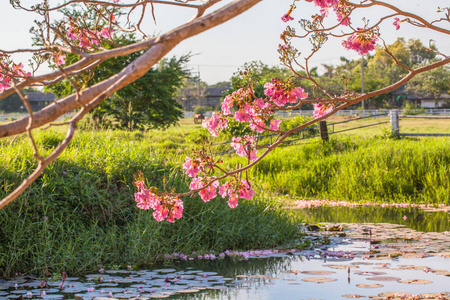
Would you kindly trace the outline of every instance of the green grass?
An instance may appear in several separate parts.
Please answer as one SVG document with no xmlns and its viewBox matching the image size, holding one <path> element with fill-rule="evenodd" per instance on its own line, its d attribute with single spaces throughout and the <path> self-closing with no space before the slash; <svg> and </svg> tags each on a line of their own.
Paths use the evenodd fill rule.
<svg viewBox="0 0 450 300">
<path fill-rule="evenodd" d="M 152 264 L 165 253 L 182 252 L 223 251 L 227 249 L 253 249 L 275 247 L 298 236 L 298 219 L 289 212 L 282 210 L 279 203 L 261 192 L 257 194 L 254 201 L 241 201 L 236 209 L 229 209 L 225 199 L 217 198 L 205 204 L 199 197 L 183 199 L 185 203 L 184 217 L 173 224 L 165 222 L 157 223 L 148 211 L 140 211 L 135 205 L 133 194 L 136 190 L 132 183 L 133 177 L 139 170 L 143 172 L 149 184 L 162 188 L 163 177 L 167 178 L 167 186 L 175 188 L 179 191 L 187 191 L 189 180 L 180 169 L 178 163 L 185 155 L 182 144 L 188 148 L 184 141 L 189 133 L 177 128 L 174 133 L 153 131 L 148 133 L 115 131 L 79 132 L 71 145 L 55 163 L 51 164 L 33 185 L 18 199 L 0 211 L 0 277 L 12 276 L 16 273 L 27 273 L 42 274 L 47 266 L 53 272 L 65 271 L 72 275 L 80 274 L 96 268 L 99 264 L 110 265 L 130 265 L 144 266 Z M 0 146 L 0 197 L 4 197 L 30 173 L 35 165 L 28 140 L 22 136 L 15 139 L 3 140 Z M 41 150 L 48 153 L 63 137 L 63 132 L 58 130 L 36 131 L 36 139 Z"/>
<path fill-rule="evenodd" d="M 411 118 L 400 118 L 399 126 L 401 133 L 450 133 L 450 119 L 433 119 Z M 357 136 L 372 137 L 381 133 L 383 127 L 386 130 L 390 130 L 389 117 L 380 117 L 376 118 L 358 119 L 353 121 L 335 125 L 333 130 L 338 131 L 383 122 L 389 122 L 384 124 L 373 126 L 336 134 L 336 136 L 348 136 L 346 135 Z M 332 117 L 326 121 L 329 124 L 335 123 L 347 120 L 345 117 Z M 332 132 L 332 126 L 330 126 L 328 131 Z"/>
<path fill-rule="evenodd" d="M 450 203 L 450 138 L 385 140 L 377 138 L 347 137 L 332 138 L 329 143 L 325 144 L 318 140 L 313 141 L 308 144 L 279 148 L 274 151 L 252 170 L 251 175 L 265 189 L 277 194 L 303 198 L 385 202 L 399 202 Z"/>
<path fill-rule="evenodd" d="M 0 277 L 11 276 L 17 272 L 40 274 L 48 267 L 52 273 L 65 271 L 72 275 L 80 274 L 96 268 L 98 264 L 144 266 L 154 263 L 161 255 L 174 252 L 211 251 L 269 248 L 293 239 L 298 235 L 299 216 L 282 209 L 278 200 L 280 195 L 297 198 L 349 200 L 353 201 L 450 203 L 450 138 L 381 139 L 382 132 L 379 126 L 331 136 L 331 141 L 326 144 L 315 138 L 300 144 L 276 149 L 248 174 L 257 193 L 254 200 L 241 202 L 235 210 L 230 209 L 224 199 L 215 199 L 205 204 L 199 197 L 185 198 L 185 216 L 174 224 L 155 222 L 150 213 L 136 209 L 133 197 L 133 175 L 140 171 L 144 173 L 148 184 L 162 188 L 163 177 L 167 178 L 167 186 L 183 192 L 188 190 L 189 180 L 179 167 L 194 146 L 200 126 L 183 119 L 181 126 L 164 131 L 135 132 L 113 131 L 79 131 L 68 148 L 21 197 L 0 211 Z M 0 140 L 0 198 L 13 190 L 36 166 L 28 139 L 23 135 Z M 34 130 L 39 149 L 48 154 L 64 137 L 63 127 L 44 131 Z M 243 160 L 222 155 L 225 163 L 234 166 Z M 216 152 L 230 150 L 229 144 L 214 147 Z M 429 130 L 441 132 L 441 125 L 430 125 Z M 415 130 L 412 122 L 411 128 L 403 126 L 405 130 Z M 360 126 L 370 122 L 362 119 Z M 224 137 L 213 143 L 228 140 Z"/>
</svg>

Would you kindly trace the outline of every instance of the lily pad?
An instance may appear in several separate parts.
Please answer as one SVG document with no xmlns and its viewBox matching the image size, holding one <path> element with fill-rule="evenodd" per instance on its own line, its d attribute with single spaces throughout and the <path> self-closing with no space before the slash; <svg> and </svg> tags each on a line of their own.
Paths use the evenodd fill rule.
<svg viewBox="0 0 450 300">
<path fill-rule="evenodd" d="M 378 296 L 383 297 L 404 297 L 402 298 L 412 297 L 413 295 L 409 293 L 401 292 L 385 292 L 378 294 Z"/>
<path fill-rule="evenodd" d="M 157 270 L 152 270 L 155 272 L 167 274 L 168 273 L 172 273 L 177 271 L 174 269 L 155 269 Z"/>
<path fill-rule="evenodd" d="M 347 268 L 354 269 L 359 268 L 358 266 L 352 265 L 333 265 L 329 264 L 331 265 L 323 265 L 323 266 L 335 269 L 349 269 Z"/>
<path fill-rule="evenodd" d="M 388 276 L 377 276 L 373 277 L 367 278 L 367 280 L 380 281 L 397 281 L 402 279 L 398 277 Z"/>
<path fill-rule="evenodd" d="M 302 271 L 301 273 L 309 275 L 328 275 L 336 273 L 337 272 L 332 271 L 318 270 L 313 271 L 315 270 L 311 271 Z"/>
<path fill-rule="evenodd" d="M 379 288 L 384 287 L 383 285 L 379 284 L 358 284 L 355 286 L 362 288 Z"/>
<path fill-rule="evenodd" d="M 265 275 L 253 275 L 249 277 L 260 279 L 268 279 L 270 278 Z"/>
<path fill-rule="evenodd" d="M 186 290 L 181 290 L 177 292 L 179 293 L 193 293 L 201 291 L 197 289 L 188 289 Z"/>
<path fill-rule="evenodd" d="M 367 262 L 352 262 L 351 265 L 372 265 L 375 263 Z"/>
<path fill-rule="evenodd" d="M 429 280 L 419 279 L 410 279 L 408 280 L 398 280 L 399 283 L 412 284 L 429 284 L 433 283 L 433 282 Z"/>
<path fill-rule="evenodd" d="M 383 275 L 387 274 L 385 272 L 375 271 L 357 271 L 353 273 L 355 274 L 365 276 L 374 276 Z"/>
<path fill-rule="evenodd" d="M 445 270 L 431 270 L 431 272 L 436 274 L 439 275 L 450 276 L 450 272 Z"/>
<path fill-rule="evenodd" d="M 308 282 L 321 283 L 337 281 L 337 279 L 330 278 L 326 277 L 312 277 L 310 278 L 303 278 L 302 281 Z"/>
<path fill-rule="evenodd" d="M 418 298 L 420 299 L 441 299 L 442 293 L 423 293 L 418 296 L 422 298 Z"/>
</svg>

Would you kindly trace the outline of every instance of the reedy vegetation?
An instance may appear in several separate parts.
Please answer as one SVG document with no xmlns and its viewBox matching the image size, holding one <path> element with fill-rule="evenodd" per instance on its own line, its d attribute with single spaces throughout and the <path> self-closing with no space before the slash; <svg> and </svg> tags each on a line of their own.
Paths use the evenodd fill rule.
<svg viewBox="0 0 450 300">
<path fill-rule="evenodd" d="M 197 197 L 185 201 L 186 216 L 175 224 L 159 223 L 154 220 L 150 213 L 138 210 L 134 203 L 133 194 L 136 190 L 133 184 L 133 175 L 142 170 L 150 184 L 162 189 L 163 177 L 167 178 L 167 185 L 179 190 L 188 189 L 187 178 L 175 163 L 180 159 L 175 157 L 187 144 L 181 145 L 188 133 L 174 129 L 170 133 L 153 131 L 148 133 L 119 131 L 81 132 L 58 161 L 51 165 L 37 181 L 17 201 L 0 211 L 0 277 L 12 276 L 17 272 L 43 274 L 47 266 L 53 272 L 67 271 L 69 275 L 80 274 L 95 268 L 100 264 L 113 265 L 131 265 L 143 266 L 152 264 L 164 254 L 176 252 L 183 253 L 248 249 L 269 248 L 295 238 L 298 234 L 298 220 L 288 212 L 282 210 L 277 202 L 261 192 L 255 201 L 242 202 L 236 210 L 230 210 L 224 199 L 205 203 Z M 26 136 L 15 139 L 3 140 L 0 146 L 0 195 L 3 196 L 20 183 L 33 169 L 32 151 Z M 36 133 L 36 139 L 41 150 L 48 151 L 64 138 L 63 133 L 51 130 Z"/>
<path fill-rule="evenodd" d="M 189 181 L 180 167 L 187 151 L 192 148 L 196 135 L 188 132 L 194 126 L 183 126 L 164 131 L 133 132 L 117 131 L 81 131 L 58 161 L 51 165 L 37 181 L 17 201 L 0 211 L 0 277 L 13 275 L 17 272 L 41 274 L 47 266 L 54 272 L 66 271 L 70 274 L 79 274 L 96 268 L 98 264 L 146 266 L 153 263 L 164 254 L 176 252 L 180 253 L 267 248 L 279 245 L 298 236 L 299 215 L 282 209 L 277 196 L 288 194 L 290 198 L 304 198 L 391 202 L 396 201 L 407 201 L 450 204 L 450 159 L 449 138 L 385 140 L 378 137 L 352 139 L 351 136 L 334 138 L 327 145 L 316 139 L 302 145 L 295 145 L 278 149 L 267 157 L 248 174 L 257 193 L 252 201 L 241 201 L 237 209 L 231 210 L 224 199 L 215 199 L 206 204 L 197 197 L 185 200 L 185 216 L 174 224 L 158 223 L 148 213 L 135 208 L 134 197 L 133 175 L 142 170 L 150 185 L 163 189 L 163 177 L 167 179 L 166 185 L 181 191 L 188 189 Z M 0 196 L 4 196 L 33 170 L 32 150 L 26 136 L 1 141 L 0 147 Z M 41 151 L 49 151 L 63 139 L 63 132 L 55 129 L 35 133 Z M 240 163 L 239 159 L 233 159 L 230 164 Z M 222 149 L 229 147 L 221 144 Z"/>
</svg>

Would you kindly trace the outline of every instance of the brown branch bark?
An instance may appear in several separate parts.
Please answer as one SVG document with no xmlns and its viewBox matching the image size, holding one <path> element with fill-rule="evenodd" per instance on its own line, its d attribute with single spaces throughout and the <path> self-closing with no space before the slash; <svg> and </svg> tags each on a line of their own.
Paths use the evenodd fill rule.
<svg viewBox="0 0 450 300">
<path fill-rule="evenodd" d="M 154 65 L 179 43 L 184 40 L 221 24 L 229 20 L 242 13 L 262 0 L 237 0 L 220 9 L 207 15 L 177 28 L 151 41 L 145 41 L 131 47 L 126 47 L 116 50 L 105 51 L 102 55 L 93 55 L 86 58 L 74 65 L 64 69 L 67 75 L 85 65 L 87 61 L 92 62 L 91 57 L 96 57 L 96 59 L 105 58 L 105 56 L 112 57 L 113 53 L 121 55 L 141 50 L 150 47 L 150 49 L 116 75 L 82 91 L 79 101 L 82 103 L 87 103 L 115 83 L 118 77 L 126 76 L 120 85 L 114 85 L 108 96 L 125 86 L 133 82 L 142 76 Z M 76 99 L 76 95 L 74 94 L 53 103 L 35 114 L 32 129 L 54 121 L 64 114 L 80 106 Z M 28 118 L 24 118 L 7 124 L 0 125 L 0 138 L 19 134 L 25 131 L 28 122 Z M 44 75 L 36 77 L 33 79 L 28 79 L 16 85 L 20 88 L 30 82 L 45 81 L 43 80 L 51 79 L 55 76 L 64 76 L 61 71 L 57 71 L 49 75 Z M 12 95 L 13 91 L 8 89 L 4 91 Z"/>
<path fill-rule="evenodd" d="M 398 8 L 393 5 L 380 1 L 378 1 L 372 0 L 370 3 L 366 4 L 361 4 L 351 3 L 349 2 L 350 5 L 355 7 L 358 8 L 368 8 L 374 6 L 382 6 L 390 9 L 394 11 L 400 15 L 417 20 L 418 21 L 423 24 L 423 26 L 432 30 L 446 34 L 450 34 L 450 30 L 440 27 L 434 25 L 423 18 L 415 14 L 404 11 Z"/>
</svg>

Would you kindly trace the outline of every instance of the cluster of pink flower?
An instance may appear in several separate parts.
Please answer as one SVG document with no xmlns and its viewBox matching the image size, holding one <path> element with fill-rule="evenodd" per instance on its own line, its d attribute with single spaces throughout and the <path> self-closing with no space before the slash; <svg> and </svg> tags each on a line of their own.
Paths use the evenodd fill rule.
<svg viewBox="0 0 450 300">
<path fill-rule="evenodd" d="M 14 78 L 21 78 L 31 76 L 31 73 L 23 71 L 23 67 L 24 67 L 22 63 L 17 64 L 10 62 L 11 63 L 6 63 L 2 61 L 0 65 L 0 91 L 4 91 L 2 90 L 9 88 L 12 80 L 11 76 Z"/>
<path fill-rule="evenodd" d="M 333 110 L 334 106 L 331 104 L 315 103 L 313 104 L 314 110 L 313 117 L 316 118 L 318 118 L 329 113 Z"/>
<path fill-rule="evenodd" d="M 375 43 L 377 42 L 379 34 L 373 30 L 366 31 L 360 28 L 358 28 L 359 31 L 350 36 L 347 40 L 342 42 L 345 49 L 349 50 L 353 50 L 357 52 L 362 55 L 363 55 L 375 49 Z"/>
<path fill-rule="evenodd" d="M 218 129 L 223 129 L 227 128 L 228 124 L 228 119 L 224 118 L 224 117 L 217 113 L 213 113 L 211 118 L 205 118 L 202 123 L 203 127 L 207 128 L 213 136 L 217 137 L 218 135 Z"/>
<path fill-rule="evenodd" d="M 51 55 L 53 56 L 53 60 L 56 66 L 60 66 L 65 64 L 65 61 L 66 55 L 59 51 L 60 52 L 55 52 Z"/>
<path fill-rule="evenodd" d="M 245 135 L 242 137 L 234 137 L 233 136 L 231 145 L 235 150 L 237 155 L 242 157 L 246 157 L 251 161 L 257 159 L 256 153 L 257 154 L 255 137 L 253 136 Z"/>
<path fill-rule="evenodd" d="M 345 49 L 349 50 L 353 50 L 363 55 L 375 49 L 375 45 L 379 38 L 379 34 L 376 29 L 365 30 L 358 27 L 356 32 L 355 32 L 344 41 L 342 43 Z M 308 2 L 313 2 L 316 6 L 320 7 L 320 15 L 313 16 L 313 22 L 321 21 L 329 15 L 329 10 L 332 9 L 336 13 L 337 19 L 340 25 L 348 26 L 351 24 L 350 17 L 351 10 L 349 6 L 345 4 L 345 1 L 333 0 L 305 0 Z M 287 14 L 282 16 L 282 21 L 287 22 L 293 20 L 293 19 L 290 15 L 293 9 L 292 5 Z M 401 20 L 395 16 L 393 24 L 398 31 L 401 23 L 408 20 Z M 287 49 L 287 45 L 282 45 L 283 49 Z"/>
<path fill-rule="evenodd" d="M 340 21 L 342 25 L 349 26 L 351 22 L 346 10 L 347 10 L 347 6 L 346 6 L 344 1 L 334 0 L 305 0 L 308 2 L 314 2 L 315 5 L 321 8 L 320 11 L 320 16 L 315 16 L 314 19 L 316 22 L 318 19 L 322 19 L 329 16 L 329 10 L 332 8 L 335 12 L 339 23 Z M 294 19 L 290 15 L 292 12 L 293 8 L 292 5 L 287 14 L 283 15 L 281 19 L 285 22 L 291 21 Z"/>
<path fill-rule="evenodd" d="M 83 29 L 79 28 L 71 18 L 69 18 L 70 24 L 66 34 L 69 39 L 79 42 L 78 46 L 81 48 L 91 49 L 94 46 L 100 45 L 102 38 L 107 39 L 112 39 L 112 34 L 114 30 L 111 27 L 107 26 L 102 27 L 100 30 L 95 30 Z M 110 17 L 110 22 L 114 22 L 115 18 L 113 14 Z"/>
<path fill-rule="evenodd" d="M 395 17 L 394 20 L 393 25 L 395 26 L 396 30 L 399 30 L 400 28 L 400 24 L 405 21 L 407 20 L 401 20 L 397 17 Z"/>
<path fill-rule="evenodd" d="M 218 129 L 225 129 L 228 125 L 228 121 L 227 117 L 231 117 L 231 110 L 235 104 L 237 109 L 234 115 L 234 119 L 238 121 L 247 123 L 250 129 L 259 133 L 266 131 L 278 131 L 281 120 L 277 120 L 272 117 L 274 109 L 283 107 L 289 103 L 293 104 L 297 104 L 299 100 L 306 99 L 308 96 L 301 87 L 292 87 L 284 81 L 275 78 L 264 85 L 266 98 L 256 98 L 252 89 L 240 89 L 234 92 L 230 95 L 226 96 L 222 104 L 222 112 L 213 114 L 211 118 L 206 118 L 202 124 L 204 128 L 208 129 L 213 136 L 218 136 Z M 266 120 L 269 120 L 269 128 L 266 127 Z M 239 147 L 235 150 L 239 151 L 243 149 Z M 247 136 L 247 140 L 251 137 Z M 246 149 L 247 153 L 250 150 Z"/>
<path fill-rule="evenodd" d="M 183 207 L 183 202 L 177 197 L 173 197 L 169 195 L 165 194 L 158 196 L 156 192 L 153 191 L 157 189 L 147 189 L 143 181 L 136 181 L 135 184 L 138 188 L 138 192 L 134 194 L 137 207 L 143 210 L 147 210 L 151 208 L 154 209 L 153 216 L 157 221 L 161 221 L 166 220 L 173 223 L 175 219 L 178 219 L 182 217 Z"/>
<path fill-rule="evenodd" d="M 218 130 L 228 128 L 228 118 L 232 117 L 239 122 L 243 122 L 247 124 L 251 130 L 261 133 L 267 130 L 272 131 L 279 131 L 279 124 L 282 122 L 273 118 L 273 110 L 277 108 L 283 107 L 289 103 L 296 104 L 299 100 L 307 98 L 308 94 L 301 88 L 297 87 L 291 87 L 280 79 L 273 79 L 272 82 L 266 83 L 264 92 L 267 97 L 263 98 L 255 98 L 253 89 L 239 89 L 230 95 L 226 96 L 222 104 L 222 112 L 213 113 L 211 118 L 205 118 L 202 124 L 213 136 L 218 136 Z M 238 205 L 238 199 L 241 198 L 250 200 L 253 196 L 254 192 L 249 181 L 245 179 L 240 180 L 233 178 L 221 186 L 215 177 L 209 176 L 206 171 L 208 167 L 212 168 L 213 163 L 208 158 L 202 157 L 192 158 L 186 157 L 183 167 L 186 171 L 185 174 L 191 177 L 194 177 L 190 185 L 190 190 L 199 190 L 199 194 L 203 201 L 207 202 L 217 196 L 216 190 L 219 188 L 219 193 L 224 199 L 228 194 L 229 198 L 228 204 L 232 209 Z M 256 140 L 255 136 L 247 135 L 240 137 L 233 137 L 231 145 L 235 150 L 237 155 L 242 157 L 246 157 L 249 161 L 253 161 L 257 159 Z M 231 110 L 236 105 L 236 111 L 233 116 Z M 196 177 L 200 172 L 205 173 L 202 177 Z M 322 115 L 323 111 L 318 111 L 316 115 Z M 266 126 L 266 120 L 270 120 L 268 126 Z"/>
<path fill-rule="evenodd" d="M 192 180 L 190 187 L 191 190 L 200 190 L 198 193 L 201 198 L 205 203 L 213 199 L 217 196 L 217 188 L 219 188 L 219 193 L 223 199 L 228 195 L 229 197 L 228 204 L 230 208 L 234 208 L 238 206 L 238 199 L 241 198 L 249 200 L 254 196 L 254 190 L 252 189 L 249 181 L 245 179 L 238 181 L 233 178 L 224 184 L 225 185 L 220 186 L 218 181 L 214 178 L 202 177 L 197 177 Z"/>
<path fill-rule="evenodd" d="M 229 118 L 234 118 L 236 121 L 246 123 L 251 130 L 260 133 L 267 131 L 278 132 L 281 121 L 273 118 L 274 109 L 283 108 L 290 104 L 298 104 L 302 99 L 306 99 L 308 95 L 302 88 L 293 86 L 291 82 L 272 78 L 272 82 L 265 83 L 264 98 L 257 98 L 252 88 L 242 88 L 225 97 L 220 112 L 213 113 L 211 118 L 205 118 L 201 125 L 208 130 L 212 136 L 218 136 L 219 130 L 228 128 Z M 189 187 L 191 191 L 197 192 L 203 201 L 207 202 L 217 197 L 217 188 L 219 195 L 223 198 L 229 197 L 228 204 L 231 208 L 237 207 L 239 198 L 250 200 L 253 196 L 254 192 L 248 179 L 240 179 L 235 175 L 221 186 L 215 174 L 219 168 L 216 162 L 207 155 L 205 150 L 200 150 L 192 157 L 186 157 L 183 166 L 186 175 L 193 178 Z M 160 221 L 169 215 L 168 220 L 173 222 L 174 218 L 181 218 L 182 204 L 180 199 L 167 196 L 158 196 L 156 192 L 152 192 L 145 188 L 143 181 L 137 181 L 137 185 L 140 190 L 135 196 L 138 208 L 145 209 L 152 208 L 156 211 L 152 214 Z M 255 161 L 257 157 L 257 144 L 255 136 L 249 135 L 238 137 L 233 137 L 231 145 L 235 150 L 237 155 L 246 158 L 250 161 Z M 320 103 L 315 105 L 314 117 L 320 117 L 332 111 L 334 106 Z M 236 108 L 233 116 L 232 108 Z"/>
</svg>

